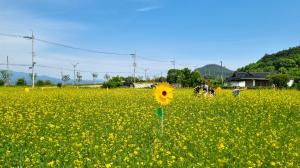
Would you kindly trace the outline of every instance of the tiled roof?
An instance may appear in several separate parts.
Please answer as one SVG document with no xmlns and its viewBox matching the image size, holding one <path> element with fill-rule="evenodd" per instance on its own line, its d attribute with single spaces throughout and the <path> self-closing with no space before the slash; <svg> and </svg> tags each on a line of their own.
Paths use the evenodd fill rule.
<svg viewBox="0 0 300 168">
<path fill-rule="evenodd" d="M 240 81 L 246 79 L 259 79 L 263 80 L 265 79 L 266 81 L 266 76 L 269 75 L 279 74 L 277 73 L 279 72 L 237 72 L 233 73 L 229 78 L 226 79 L 229 81 Z"/>
</svg>

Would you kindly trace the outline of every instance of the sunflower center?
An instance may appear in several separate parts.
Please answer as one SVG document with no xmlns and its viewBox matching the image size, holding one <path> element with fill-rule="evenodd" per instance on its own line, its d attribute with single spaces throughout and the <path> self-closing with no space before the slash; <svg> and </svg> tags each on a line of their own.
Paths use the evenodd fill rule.
<svg viewBox="0 0 300 168">
<path fill-rule="evenodd" d="M 163 96 L 166 96 L 167 94 L 166 90 L 165 92 L 164 90 L 162 93 Z"/>
</svg>

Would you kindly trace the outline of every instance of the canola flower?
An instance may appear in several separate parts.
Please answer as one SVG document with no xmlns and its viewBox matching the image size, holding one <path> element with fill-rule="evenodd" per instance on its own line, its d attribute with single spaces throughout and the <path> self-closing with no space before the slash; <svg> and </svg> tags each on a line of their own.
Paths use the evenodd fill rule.
<svg viewBox="0 0 300 168">
<path fill-rule="evenodd" d="M 24 88 L 13 87 L 9 88 L 0 87 L 0 167 L 155 167 L 300 167 L 300 140 L 299 136 L 300 118 L 300 92 L 293 90 L 250 90 L 241 93 L 240 100 L 232 97 L 232 90 L 222 90 L 222 94 L 210 99 L 196 99 L 191 95 L 192 89 L 173 89 L 174 95 L 172 101 L 163 108 L 167 111 L 164 123 L 164 137 L 160 136 L 159 119 L 156 112 L 161 105 L 153 100 L 153 89 L 110 89 L 78 88 L 45 89 L 45 93 L 36 88 L 31 88 L 29 93 L 24 93 Z"/>
</svg>

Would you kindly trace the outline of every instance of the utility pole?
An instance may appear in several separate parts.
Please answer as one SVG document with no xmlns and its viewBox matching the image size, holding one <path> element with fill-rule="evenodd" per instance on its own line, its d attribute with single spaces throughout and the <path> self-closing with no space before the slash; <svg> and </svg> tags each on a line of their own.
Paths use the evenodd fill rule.
<svg viewBox="0 0 300 168">
<path fill-rule="evenodd" d="M 221 74 L 222 84 L 223 86 L 223 73 L 222 60 L 221 62 Z"/>
<path fill-rule="evenodd" d="M 32 39 L 32 82 L 33 80 L 32 85 L 33 89 L 34 87 L 34 64 L 36 64 L 36 62 L 34 62 L 34 40 L 33 31 L 30 29 L 32 32 L 32 36 L 31 37 L 27 36 L 23 37 L 26 38 Z"/>
<path fill-rule="evenodd" d="M 136 52 L 135 50 L 135 54 L 130 54 L 132 55 L 134 59 L 134 64 L 133 62 L 134 68 L 134 85 L 135 83 L 135 76 L 136 62 Z"/>
<path fill-rule="evenodd" d="M 146 71 L 150 68 L 146 69 L 145 70 L 145 80 L 147 83 L 146 72 Z"/>
<path fill-rule="evenodd" d="M 226 80 L 226 69 L 224 64 L 224 77 Z"/>
<path fill-rule="evenodd" d="M 8 77 L 8 86 L 10 86 L 10 81 L 9 70 L 9 66 L 8 55 L 7 58 L 7 63 Z"/>
<path fill-rule="evenodd" d="M 73 64 L 71 63 L 74 67 L 74 87 L 76 85 L 75 72 L 75 67 L 78 66 L 76 65 L 80 63 Z"/>
<path fill-rule="evenodd" d="M 175 68 L 175 58 L 174 61 L 171 61 L 174 66 L 174 70 Z"/>
<path fill-rule="evenodd" d="M 62 76 L 63 78 L 62 67 L 61 69 L 61 85 L 62 83 Z"/>
</svg>

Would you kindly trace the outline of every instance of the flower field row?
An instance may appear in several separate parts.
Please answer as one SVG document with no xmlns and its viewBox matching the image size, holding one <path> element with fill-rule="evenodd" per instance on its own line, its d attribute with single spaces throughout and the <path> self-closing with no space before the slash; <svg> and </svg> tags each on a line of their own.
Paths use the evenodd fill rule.
<svg viewBox="0 0 300 168">
<path fill-rule="evenodd" d="M 293 90 L 249 90 L 242 92 L 240 98 L 233 97 L 231 90 L 224 90 L 214 98 L 199 99 L 194 97 L 192 89 L 175 89 L 172 101 L 163 109 L 164 127 L 164 135 L 160 135 L 160 119 L 157 114 L 157 110 L 160 106 L 154 99 L 153 90 L 149 89 L 111 89 L 113 90 L 85 88 L 44 89 L 34 88 L 25 93 L 24 88 L 2 88 L 0 90 L 0 167 L 120 167 L 235 167 L 300 167 L 300 106 L 299 102 L 300 92 Z"/>
</svg>

